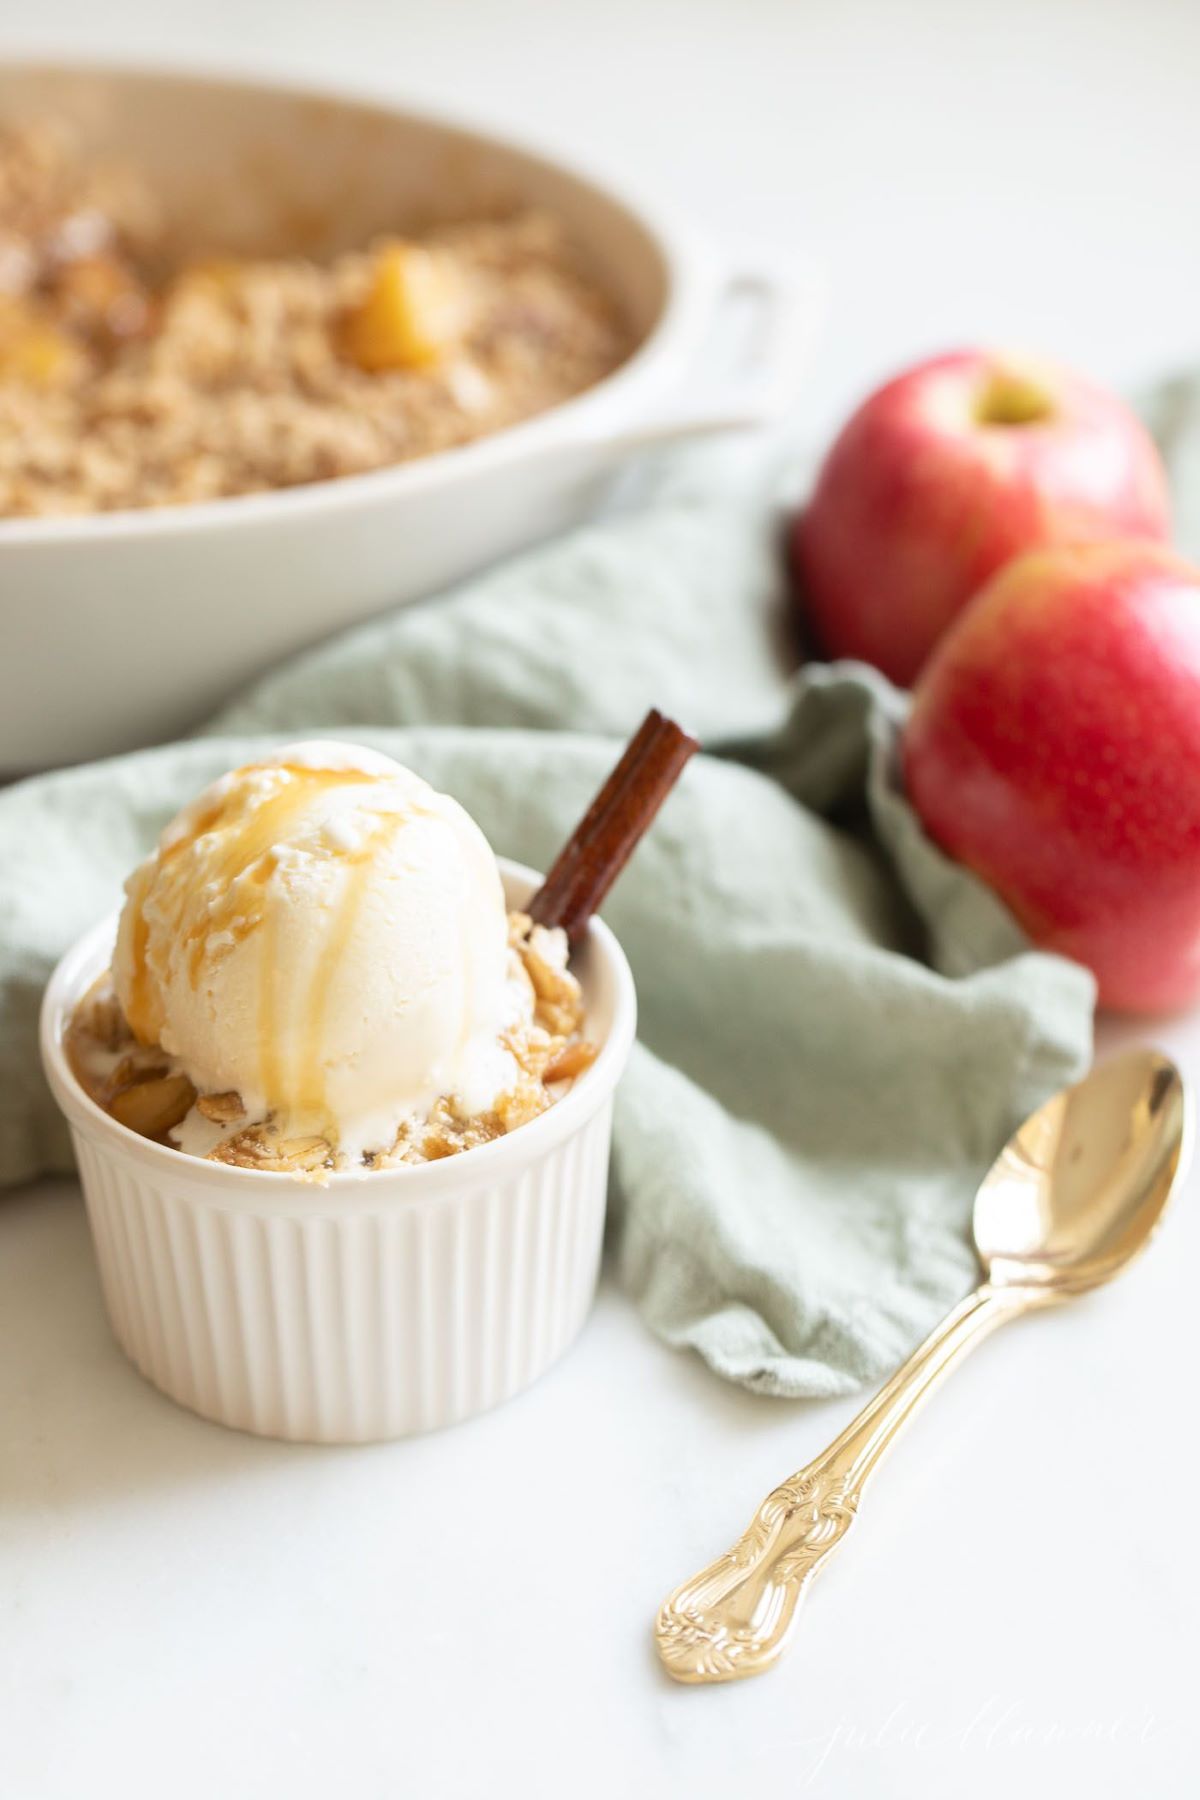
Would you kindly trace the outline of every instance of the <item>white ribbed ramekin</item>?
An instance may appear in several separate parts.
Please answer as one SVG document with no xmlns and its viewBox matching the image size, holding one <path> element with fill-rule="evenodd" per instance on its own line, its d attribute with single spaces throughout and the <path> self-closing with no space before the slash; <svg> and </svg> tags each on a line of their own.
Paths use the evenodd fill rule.
<svg viewBox="0 0 1200 1800">
<path fill-rule="evenodd" d="M 62 1042 L 72 1009 L 108 964 L 116 930 L 113 917 L 86 934 L 61 961 L 46 987 L 40 1039 L 47 1078 L 71 1129 L 107 1307 L 116 1339 L 141 1372 L 171 1398 L 211 1420 L 264 1435 L 302 1441 L 363 1442 L 432 1429 L 467 1418 L 518 1393 L 563 1354 L 581 1329 L 594 1293 L 602 1240 L 613 1094 L 635 1035 L 636 1003 L 628 964 L 612 933 L 596 921 L 572 964 L 585 989 L 588 1034 L 602 1045 L 596 1061 L 554 1108 L 503 1138 L 453 1158 L 389 1172 L 333 1175 L 325 1186 L 199 1160 L 135 1135 L 104 1112 L 84 1093 L 67 1063 Z M 501 861 L 509 903 L 522 905 L 537 884 L 532 871 Z"/>
</svg>

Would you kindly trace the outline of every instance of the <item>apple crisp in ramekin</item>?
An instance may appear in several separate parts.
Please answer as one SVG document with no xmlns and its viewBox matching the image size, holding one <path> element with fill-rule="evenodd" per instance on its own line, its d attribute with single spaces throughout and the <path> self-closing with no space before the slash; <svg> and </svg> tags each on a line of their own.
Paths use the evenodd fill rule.
<svg viewBox="0 0 1200 1800">
<path fill-rule="evenodd" d="M 140 1135 L 213 1162 L 323 1182 L 332 1171 L 382 1171 L 431 1162 L 481 1146 L 529 1122 L 554 1104 L 593 1062 L 596 1050 L 585 1036 L 582 986 L 567 966 L 566 934 L 534 924 L 523 911 L 509 912 L 509 983 L 513 993 L 513 1020 L 498 1042 L 511 1061 L 513 1079 L 485 1112 L 472 1112 L 455 1093 L 440 1094 L 430 1108 L 403 1120 L 393 1141 L 350 1162 L 326 1136 L 284 1136 L 272 1117 L 250 1119 L 238 1092 L 199 1093 L 175 1060 L 157 1047 L 136 1041 L 107 973 L 81 999 L 66 1033 L 66 1052 L 80 1086 L 114 1119 Z"/>
</svg>

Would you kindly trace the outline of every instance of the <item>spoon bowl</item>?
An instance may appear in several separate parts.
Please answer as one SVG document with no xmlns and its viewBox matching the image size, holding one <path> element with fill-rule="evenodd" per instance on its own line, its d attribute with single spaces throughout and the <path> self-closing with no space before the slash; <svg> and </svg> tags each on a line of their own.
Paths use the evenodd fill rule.
<svg viewBox="0 0 1200 1800">
<path fill-rule="evenodd" d="M 974 1204 L 974 1240 L 989 1282 L 994 1288 L 1029 1289 L 1043 1299 L 1079 1294 L 1108 1280 L 1148 1243 L 1158 1225 L 1187 1150 L 1190 1126 L 1184 1083 L 1175 1065 L 1159 1052 L 1137 1049 L 1101 1064 L 1079 1083 L 1056 1094 L 1024 1122 L 985 1177 Z"/>
</svg>

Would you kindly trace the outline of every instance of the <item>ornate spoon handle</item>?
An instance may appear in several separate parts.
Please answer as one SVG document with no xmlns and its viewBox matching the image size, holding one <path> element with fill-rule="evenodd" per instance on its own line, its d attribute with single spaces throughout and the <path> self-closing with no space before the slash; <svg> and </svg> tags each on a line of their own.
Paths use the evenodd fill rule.
<svg viewBox="0 0 1200 1800">
<path fill-rule="evenodd" d="M 1032 1303 L 1029 1291 L 996 1290 L 984 1284 L 954 1309 L 823 1454 L 767 1495 L 747 1530 L 729 1551 L 673 1591 L 659 1611 L 654 1630 L 659 1654 L 671 1677 L 686 1683 L 725 1682 L 757 1674 L 773 1664 L 784 1649 L 803 1591 L 853 1523 L 866 1481 L 898 1432 L 963 1354 L 997 1325 Z"/>
</svg>

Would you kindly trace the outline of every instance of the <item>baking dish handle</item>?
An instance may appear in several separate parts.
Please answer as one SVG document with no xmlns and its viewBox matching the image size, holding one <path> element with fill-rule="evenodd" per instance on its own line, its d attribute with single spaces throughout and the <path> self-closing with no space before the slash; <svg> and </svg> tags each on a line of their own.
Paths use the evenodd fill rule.
<svg viewBox="0 0 1200 1800">
<path fill-rule="evenodd" d="M 693 437 L 760 427 L 783 417 L 794 404 L 826 310 L 827 287 L 824 270 L 813 261 L 792 256 L 771 247 L 750 246 L 726 255 L 712 285 L 709 323 L 695 377 L 648 418 L 618 435 L 612 447 L 625 450 Z"/>
</svg>

